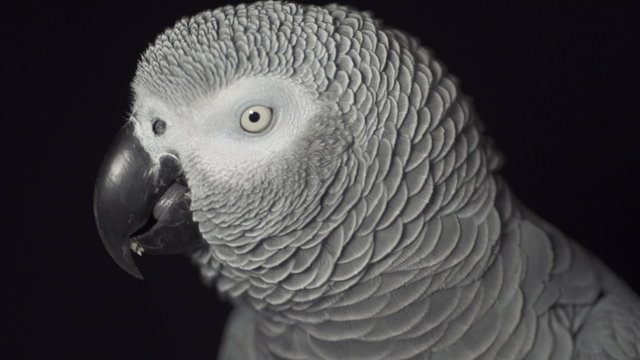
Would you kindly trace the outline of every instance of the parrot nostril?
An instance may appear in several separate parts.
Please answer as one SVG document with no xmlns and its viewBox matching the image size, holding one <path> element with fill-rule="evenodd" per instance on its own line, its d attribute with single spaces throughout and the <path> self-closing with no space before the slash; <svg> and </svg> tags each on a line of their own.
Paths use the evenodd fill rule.
<svg viewBox="0 0 640 360">
<path fill-rule="evenodd" d="M 156 136 L 159 136 L 165 133 L 166 129 L 166 123 L 164 120 L 160 119 L 155 119 L 152 126 L 153 131 Z"/>
</svg>

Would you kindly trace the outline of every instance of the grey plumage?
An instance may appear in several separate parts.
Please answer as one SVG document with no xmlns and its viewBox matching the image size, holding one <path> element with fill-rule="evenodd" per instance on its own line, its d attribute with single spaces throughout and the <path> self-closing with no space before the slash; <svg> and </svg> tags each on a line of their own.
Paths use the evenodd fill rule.
<svg viewBox="0 0 640 360">
<path fill-rule="evenodd" d="M 142 57 L 133 84 L 135 96 L 133 117 L 138 137 L 153 158 L 168 149 L 180 155 L 191 192 L 193 215 L 208 246 L 192 255 L 206 282 L 213 284 L 237 306 L 228 326 L 221 355 L 223 359 L 271 358 L 296 359 L 640 359 L 640 301 L 621 281 L 585 250 L 519 203 L 497 173 L 502 161 L 475 114 L 471 101 L 459 91 L 456 79 L 413 37 L 385 26 L 371 14 L 336 5 L 321 7 L 269 1 L 221 8 L 184 19 L 158 37 Z M 257 89 L 252 97 L 302 111 L 274 125 L 274 133 L 239 140 L 235 132 L 227 138 L 216 138 L 220 120 L 224 108 L 247 89 Z M 148 123 L 157 115 L 168 121 L 166 140 L 152 136 Z M 256 149 L 256 153 L 235 152 L 229 161 L 224 152 L 244 146 Z M 291 132 L 281 129 L 291 122 Z"/>
</svg>

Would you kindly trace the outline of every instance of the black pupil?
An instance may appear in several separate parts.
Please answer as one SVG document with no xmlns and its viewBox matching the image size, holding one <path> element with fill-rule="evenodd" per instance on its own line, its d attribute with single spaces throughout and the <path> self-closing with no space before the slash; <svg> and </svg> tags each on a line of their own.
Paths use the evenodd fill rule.
<svg viewBox="0 0 640 360">
<path fill-rule="evenodd" d="M 259 113 L 254 111 L 249 114 L 249 120 L 254 123 L 259 121 L 260 119 L 260 115 Z"/>
<path fill-rule="evenodd" d="M 166 122 L 160 119 L 156 119 L 153 123 L 152 127 L 155 135 L 161 135 L 165 132 L 166 128 Z"/>
</svg>

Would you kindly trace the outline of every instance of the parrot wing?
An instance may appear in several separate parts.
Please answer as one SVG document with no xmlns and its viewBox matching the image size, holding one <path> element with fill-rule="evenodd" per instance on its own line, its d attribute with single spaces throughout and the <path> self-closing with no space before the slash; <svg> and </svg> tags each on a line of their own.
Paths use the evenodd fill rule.
<svg viewBox="0 0 640 360">
<path fill-rule="evenodd" d="M 526 209 L 527 215 L 546 235 L 535 237 L 549 243 L 553 256 L 553 265 L 542 290 L 536 298 L 534 308 L 541 320 L 540 326 L 547 328 L 542 333 L 554 333 L 553 341 L 538 341 L 533 352 L 529 354 L 531 358 L 556 358 L 551 355 L 572 352 L 575 359 L 594 359 L 605 360 L 640 359 L 640 299 L 607 267 L 575 242 L 567 237 L 554 227 Z"/>
<path fill-rule="evenodd" d="M 577 336 L 575 353 L 577 359 L 590 359 L 623 360 L 640 359 L 640 307 L 638 306 L 640 299 L 608 269 L 602 264 L 598 263 L 597 267 L 603 275 L 604 293 L 597 303 L 593 306 Z"/>
</svg>

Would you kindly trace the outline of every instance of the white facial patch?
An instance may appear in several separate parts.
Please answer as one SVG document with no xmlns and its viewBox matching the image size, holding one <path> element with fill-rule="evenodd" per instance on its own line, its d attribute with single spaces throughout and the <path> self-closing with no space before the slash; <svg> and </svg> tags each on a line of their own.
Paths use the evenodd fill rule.
<svg viewBox="0 0 640 360">
<path fill-rule="evenodd" d="M 191 133 L 189 142 L 197 142 L 198 146 L 197 151 L 201 157 L 207 159 L 209 165 L 222 171 L 240 167 L 253 168 L 279 153 L 295 142 L 307 125 L 307 120 L 319 111 L 320 107 L 307 91 L 285 79 L 262 77 L 241 79 L 222 89 L 211 98 L 204 98 L 192 105 L 193 113 L 197 118 L 192 119 L 195 132 Z M 243 127 L 242 122 L 247 110 L 253 108 L 270 108 L 270 122 L 263 130 L 252 132 Z"/>
<path fill-rule="evenodd" d="M 178 107 L 171 106 L 145 94 L 142 89 L 136 89 L 137 108 L 136 133 L 145 148 L 155 158 L 164 153 L 171 152 L 178 154 L 196 153 L 199 158 L 207 160 L 207 165 L 221 173 L 229 171 L 233 173 L 240 168 L 255 168 L 294 143 L 306 127 L 308 119 L 312 119 L 321 107 L 308 91 L 301 86 L 283 78 L 261 77 L 252 77 L 237 80 L 213 94 L 205 94 L 193 103 Z M 271 109 L 269 125 L 259 131 L 251 132 L 243 128 L 241 121 L 247 110 L 253 107 Z M 160 136 L 154 134 L 152 127 L 155 119 L 161 119 L 166 122 L 166 131 Z"/>
</svg>

